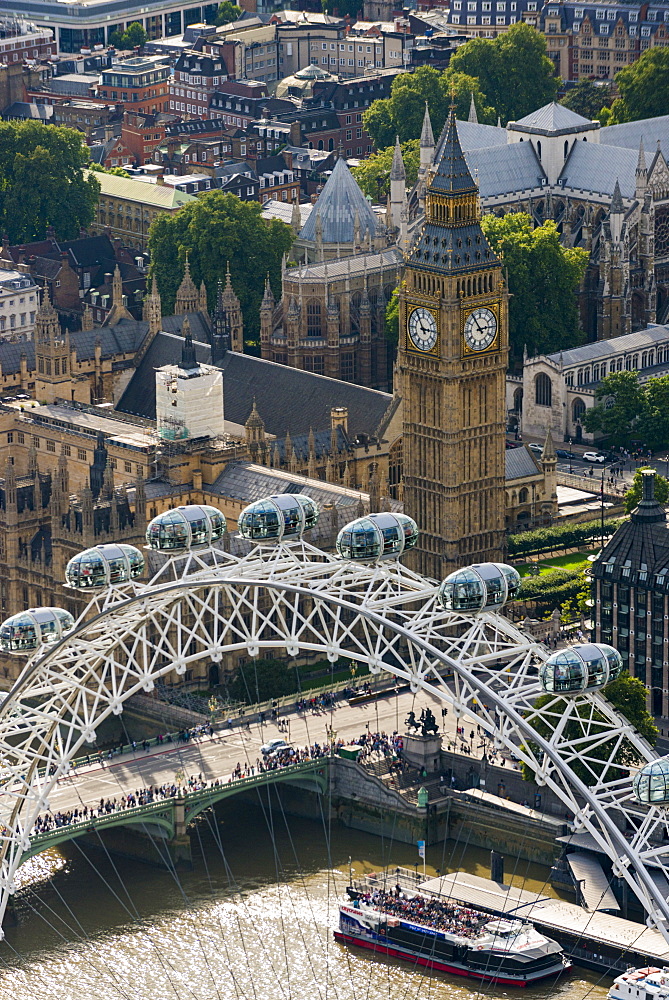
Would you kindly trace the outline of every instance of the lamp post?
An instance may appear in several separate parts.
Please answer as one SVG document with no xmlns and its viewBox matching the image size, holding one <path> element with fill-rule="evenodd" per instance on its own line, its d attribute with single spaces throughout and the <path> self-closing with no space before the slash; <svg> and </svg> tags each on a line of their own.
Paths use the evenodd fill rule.
<svg viewBox="0 0 669 1000">
<path fill-rule="evenodd" d="M 604 468 L 602 468 L 601 475 L 600 502 L 601 535 L 601 543 L 602 549 L 604 546 Z"/>
<path fill-rule="evenodd" d="M 569 472 L 571 475 L 572 471 L 572 439 L 573 438 L 569 437 Z"/>
</svg>

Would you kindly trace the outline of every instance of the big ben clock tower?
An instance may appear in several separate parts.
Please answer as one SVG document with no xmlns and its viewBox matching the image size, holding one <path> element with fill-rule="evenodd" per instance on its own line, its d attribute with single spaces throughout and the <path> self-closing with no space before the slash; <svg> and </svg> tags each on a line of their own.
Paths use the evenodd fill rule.
<svg viewBox="0 0 669 1000">
<path fill-rule="evenodd" d="M 400 301 L 399 377 L 403 403 L 404 510 L 416 519 L 421 532 L 417 549 L 412 553 L 414 569 L 438 580 L 462 564 L 501 559 L 505 526 L 505 382 L 508 354 L 508 298 L 500 266 L 481 229 L 478 191 L 462 153 L 452 106 L 445 135 L 427 179 L 424 222 L 409 251 Z"/>
</svg>

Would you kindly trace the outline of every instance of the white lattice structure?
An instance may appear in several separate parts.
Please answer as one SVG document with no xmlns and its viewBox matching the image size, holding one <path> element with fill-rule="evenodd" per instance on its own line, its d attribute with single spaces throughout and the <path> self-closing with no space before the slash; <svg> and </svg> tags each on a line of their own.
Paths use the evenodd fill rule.
<svg viewBox="0 0 669 1000">
<path fill-rule="evenodd" d="M 15 886 L 14 876 L 37 815 L 49 808 L 49 795 L 57 779 L 95 737 L 96 728 L 107 715 L 122 713 L 125 700 L 136 692 L 151 691 L 156 680 L 174 669 L 179 676 L 200 659 L 220 661 L 224 650 L 244 650 L 253 658 L 264 649 L 283 648 L 290 656 L 309 649 L 335 661 L 341 654 L 369 665 L 372 674 L 385 670 L 449 704 L 458 718 L 469 718 L 533 769 L 539 783 L 551 788 L 575 817 L 575 830 L 588 831 L 613 862 L 614 875 L 622 877 L 647 911 L 648 919 L 669 941 L 669 905 L 658 891 L 653 877 L 659 870 L 669 877 L 669 847 L 666 842 L 666 812 L 661 808 L 640 806 L 633 797 L 629 775 L 614 764 L 601 765 L 602 745 L 609 760 L 626 740 L 640 762 L 656 759 L 654 752 L 597 692 L 552 698 L 539 711 L 532 706 L 541 694 L 536 667 L 548 653 L 500 614 L 487 612 L 473 617 L 445 612 L 437 600 L 437 585 L 407 570 L 396 560 L 367 564 L 341 560 L 298 539 L 273 546 L 257 544 L 242 558 L 213 548 L 169 559 L 149 583 L 133 582 L 99 592 L 72 632 L 54 644 L 37 651 L 0 709 L 1 770 L 0 775 L 0 917 Z M 573 772 L 577 761 L 579 773 L 591 772 L 594 782 L 590 788 Z M 578 737 L 567 738 L 567 722 L 578 720 Z M 553 734 L 544 739 L 534 727 Z"/>
</svg>

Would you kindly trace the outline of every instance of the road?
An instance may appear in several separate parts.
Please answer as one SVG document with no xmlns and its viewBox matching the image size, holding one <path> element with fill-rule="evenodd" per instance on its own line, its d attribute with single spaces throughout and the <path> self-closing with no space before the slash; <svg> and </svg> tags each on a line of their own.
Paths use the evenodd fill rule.
<svg viewBox="0 0 669 1000">
<path fill-rule="evenodd" d="M 361 705 L 350 706 L 345 702 L 338 705 L 333 712 L 303 713 L 284 717 L 288 728 L 281 730 L 272 722 L 215 731 L 213 737 L 203 736 L 192 742 L 168 748 L 164 745 L 145 751 L 140 748 L 110 762 L 83 767 L 61 779 L 49 798 L 52 813 L 99 804 L 100 799 L 114 798 L 147 786 L 174 782 L 177 770 L 182 768 L 186 777 L 201 775 L 205 781 L 228 780 L 237 763 L 250 766 L 261 756 L 260 747 L 269 740 L 280 736 L 298 747 L 327 742 L 329 726 L 333 727 L 336 739 L 350 742 L 367 731 L 403 732 L 406 715 L 412 709 L 418 714 L 422 708 L 430 706 L 441 726 L 445 745 L 456 740 L 456 721 L 451 712 L 442 720 L 440 702 L 425 693 L 413 696 L 408 690 L 397 694 L 391 693 Z M 482 751 L 475 738 L 473 752 L 477 757 Z M 473 727 L 465 724 L 467 745 Z"/>
</svg>

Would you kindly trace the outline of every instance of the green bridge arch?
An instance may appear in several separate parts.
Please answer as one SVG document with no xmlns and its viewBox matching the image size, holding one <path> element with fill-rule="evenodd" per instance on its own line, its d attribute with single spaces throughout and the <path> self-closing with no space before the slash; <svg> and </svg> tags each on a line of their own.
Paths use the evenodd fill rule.
<svg viewBox="0 0 669 1000">
<path fill-rule="evenodd" d="M 57 828 L 43 834 L 30 836 L 30 845 L 22 854 L 20 864 L 48 849 L 77 838 L 100 830 L 118 827 L 157 827 L 165 832 L 168 841 L 187 830 L 188 826 L 203 812 L 217 803 L 245 791 L 287 782 L 325 795 L 328 784 L 328 771 L 327 758 L 316 759 L 208 787 L 189 793 L 114 812 Z"/>
</svg>

